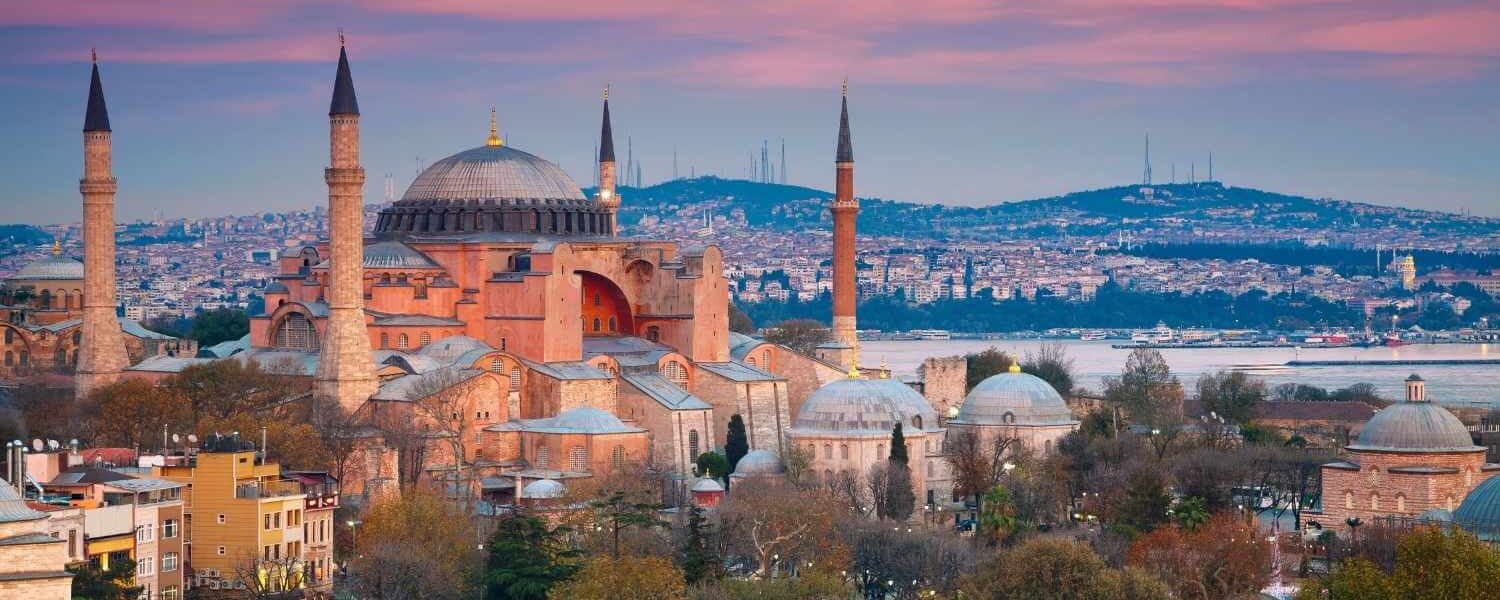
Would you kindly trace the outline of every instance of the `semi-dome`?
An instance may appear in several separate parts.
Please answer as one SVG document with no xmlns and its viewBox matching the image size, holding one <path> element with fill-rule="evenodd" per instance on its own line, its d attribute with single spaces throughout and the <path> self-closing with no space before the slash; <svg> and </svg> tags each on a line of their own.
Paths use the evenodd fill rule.
<svg viewBox="0 0 1500 600">
<path fill-rule="evenodd" d="M 1488 478 L 1471 490 L 1451 516 L 1451 520 L 1460 527 L 1487 541 L 1500 541 L 1500 476 Z"/>
<path fill-rule="evenodd" d="M 84 276 L 84 265 L 78 260 L 55 253 L 23 266 L 11 279 L 22 280 L 82 280 Z"/>
<path fill-rule="evenodd" d="M 550 479 L 541 479 L 532 482 L 523 487 L 519 498 L 528 499 L 554 499 L 563 497 L 566 493 L 567 489 L 565 485 L 557 481 Z"/>
<path fill-rule="evenodd" d="M 735 468 L 733 475 L 741 477 L 779 475 L 784 474 L 784 466 L 776 454 L 768 450 L 758 449 L 749 452 L 740 459 Z"/>
<path fill-rule="evenodd" d="M 1068 425 L 1077 423 L 1063 399 L 1051 385 L 1041 378 L 1022 372 L 1014 366 L 1007 372 L 994 375 L 979 383 L 965 398 L 956 417 L 950 422 L 971 425 L 1021 425 L 1025 426 Z"/>
<path fill-rule="evenodd" d="M 584 406 L 575 408 L 562 412 L 552 422 L 553 428 L 569 430 L 573 432 L 594 434 L 625 433 L 640 431 L 627 426 L 613 414 L 597 408 Z"/>
<path fill-rule="evenodd" d="M 938 425 L 937 414 L 923 397 L 907 385 L 893 379 L 874 379 L 846 378 L 833 381 L 817 389 L 801 406 L 792 428 L 791 433 L 823 433 L 889 435 L 897 422 L 901 423 L 905 431 L 922 431 L 935 430 Z"/>
<path fill-rule="evenodd" d="M 1467 429 L 1459 419 L 1446 409 L 1433 403 L 1422 401 L 1406 401 L 1393 404 L 1377 412 L 1363 427 L 1356 443 L 1348 446 L 1349 450 L 1423 452 L 1460 452 L 1483 451 L 1482 447 L 1474 445 Z"/>
<path fill-rule="evenodd" d="M 403 235 L 444 236 L 467 235 L 484 232 L 540 233 L 552 235 L 604 235 L 608 231 L 604 208 L 583 194 L 578 185 L 556 164 L 518 149 L 498 144 L 472 148 L 435 162 L 419 174 L 399 201 L 381 211 L 377 219 L 376 232 L 390 237 Z"/>
</svg>

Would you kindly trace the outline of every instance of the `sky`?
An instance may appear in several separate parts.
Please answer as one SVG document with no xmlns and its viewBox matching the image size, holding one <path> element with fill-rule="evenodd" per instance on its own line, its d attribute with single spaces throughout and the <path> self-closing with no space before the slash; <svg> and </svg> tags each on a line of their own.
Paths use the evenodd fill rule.
<svg viewBox="0 0 1500 600">
<path fill-rule="evenodd" d="M 632 147 L 649 184 L 671 177 L 674 150 L 679 173 L 743 177 L 765 139 L 777 161 L 785 140 L 788 183 L 831 189 L 840 81 L 848 77 L 858 196 L 977 206 L 1141 181 L 1144 137 L 1150 134 L 1155 181 L 1206 177 L 1210 151 L 1217 179 L 1227 184 L 1311 196 L 1500 216 L 1500 7 L 1492 2 L 1356 0 L 1058 0 L 1029 2 L 874 0 L 667 1 L 302 0 L 0 0 L 0 223 L 50 224 L 78 220 L 81 135 L 91 48 L 97 49 L 113 127 L 119 219 L 240 214 L 307 208 L 326 202 L 327 110 L 342 28 L 359 99 L 367 201 L 381 200 L 389 173 L 398 198 L 422 164 L 484 143 L 492 105 L 509 144 L 561 164 L 583 187 L 592 184 L 601 88 L 608 83 L 619 159 Z"/>
</svg>

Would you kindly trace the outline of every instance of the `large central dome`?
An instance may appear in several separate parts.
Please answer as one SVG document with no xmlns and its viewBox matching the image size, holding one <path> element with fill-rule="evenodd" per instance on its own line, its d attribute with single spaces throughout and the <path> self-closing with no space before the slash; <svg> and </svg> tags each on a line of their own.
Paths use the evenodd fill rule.
<svg viewBox="0 0 1500 600">
<path fill-rule="evenodd" d="M 489 232 L 556 235 L 608 235 L 608 214 L 596 201 L 586 198 L 576 183 L 556 164 L 512 147 L 495 144 L 466 150 L 433 163 L 416 178 L 401 199 L 380 212 L 375 229 L 377 233 L 395 237 L 408 235 L 429 236 L 455 236 Z"/>
</svg>

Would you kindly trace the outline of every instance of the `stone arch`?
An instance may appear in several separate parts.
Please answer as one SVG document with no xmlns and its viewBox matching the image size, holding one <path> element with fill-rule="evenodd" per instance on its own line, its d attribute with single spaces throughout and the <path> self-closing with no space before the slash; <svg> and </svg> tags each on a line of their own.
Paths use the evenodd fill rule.
<svg viewBox="0 0 1500 600">
<path fill-rule="evenodd" d="M 606 276 L 591 271 L 579 270 L 574 272 L 579 276 L 582 291 L 581 310 L 584 335 L 591 336 L 617 335 L 621 332 L 634 332 L 634 325 L 632 305 L 625 291 Z"/>
<path fill-rule="evenodd" d="M 280 316 L 272 325 L 272 346 L 279 349 L 311 351 L 319 348 L 319 335 L 314 324 L 307 314 L 299 310 L 291 310 Z"/>
</svg>

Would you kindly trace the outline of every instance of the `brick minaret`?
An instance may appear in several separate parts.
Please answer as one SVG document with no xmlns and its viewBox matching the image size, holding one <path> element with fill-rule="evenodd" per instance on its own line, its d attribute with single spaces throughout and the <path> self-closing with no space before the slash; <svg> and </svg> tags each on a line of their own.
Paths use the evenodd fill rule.
<svg viewBox="0 0 1500 600">
<path fill-rule="evenodd" d="M 859 202 L 854 196 L 854 166 L 847 105 L 847 80 L 842 88 L 842 103 L 836 157 L 836 192 L 830 207 L 833 223 L 833 318 L 832 325 L 834 341 L 849 346 L 857 355 L 858 343 L 856 335 L 856 219 L 859 209 Z"/>
<path fill-rule="evenodd" d="M 363 222 L 362 191 L 365 173 L 359 162 L 359 113 L 346 53 L 342 45 L 330 108 L 330 165 L 325 171 L 325 180 L 329 189 L 329 224 L 330 250 L 327 301 L 329 305 L 329 314 L 321 342 L 321 350 L 316 376 L 318 397 L 336 401 L 347 413 L 356 410 L 375 392 L 377 386 L 363 307 Z"/>
<path fill-rule="evenodd" d="M 616 192 L 616 168 L 608 100 L 609 89 L 606 85 L 603 94 L 603 113 L 599 157 L 599 177 L 598 200 L 600 204 L 607 212 L 607 228 L 611 235 L 617 234 L 616 215 L 620 202 Z"/>
<path fill-rule="evenodd" d="M 82 335 L 76 368 L 75 394 L 81 397 L 96 388 L 116 380 L 129 363 L 119 322 L 116 315 L 114 205 L 117 181 L 112 174 L 112 150 L 111 131 L 97 63 L 95 56 L 83 132 L 85 162 L 80 187 L 83 200 L 84 272 Z"/>
</svg>

